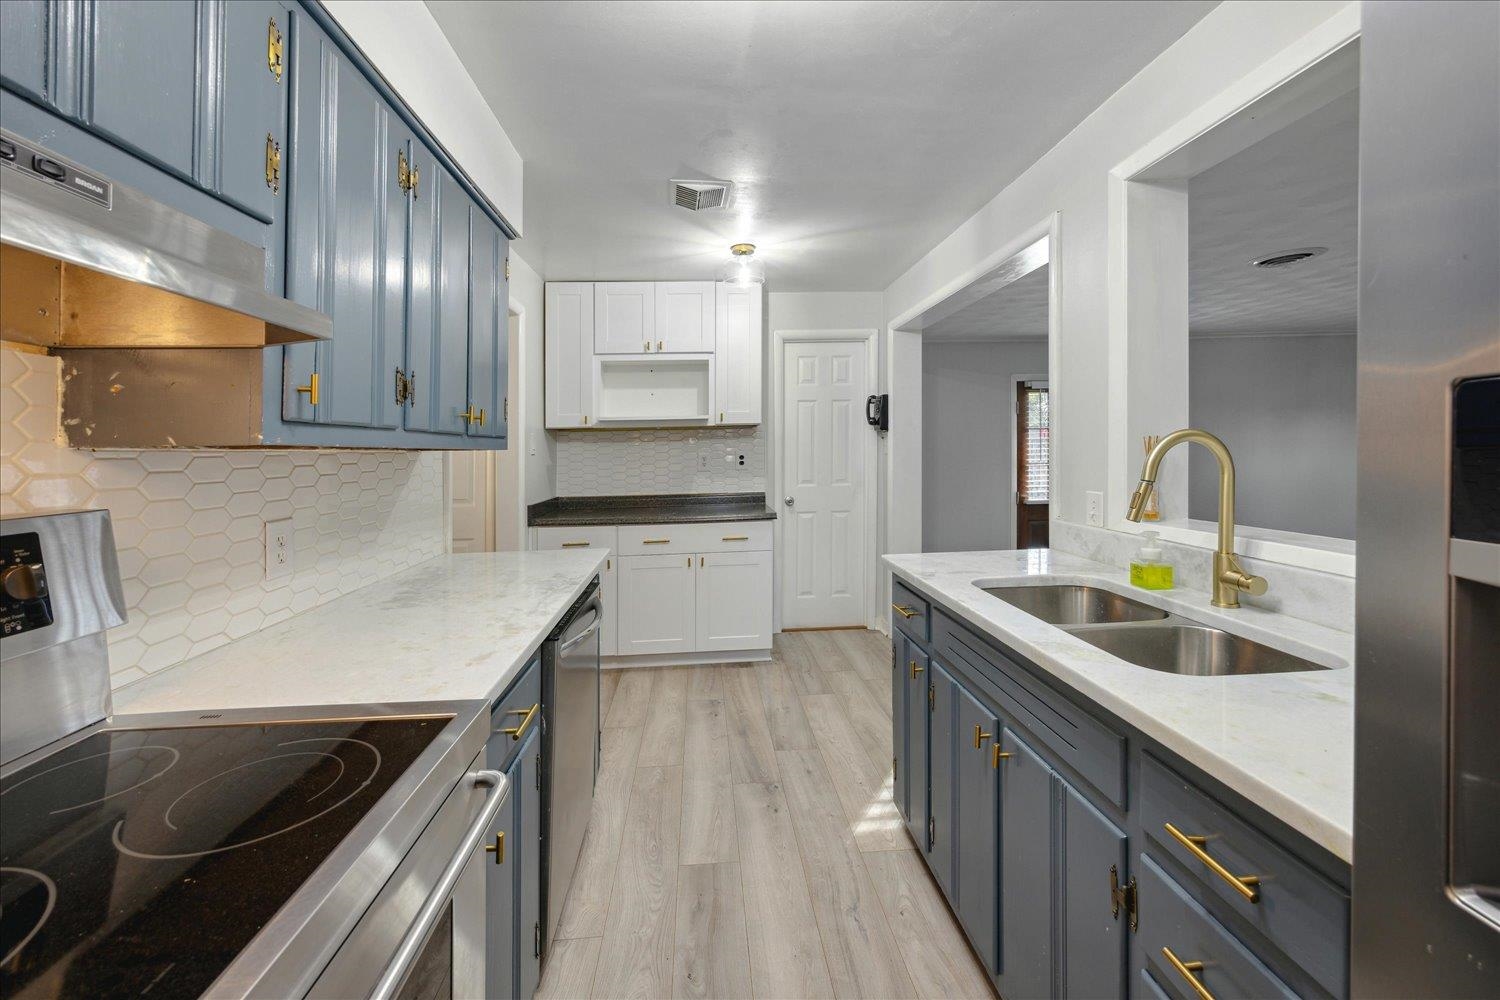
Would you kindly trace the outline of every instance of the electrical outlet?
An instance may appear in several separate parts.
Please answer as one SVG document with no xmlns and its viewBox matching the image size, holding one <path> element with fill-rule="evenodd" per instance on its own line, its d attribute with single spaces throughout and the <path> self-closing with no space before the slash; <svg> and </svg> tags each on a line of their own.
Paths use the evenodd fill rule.
<svg viewBox="0 0 1500 1000">
<path fill-rule="evenodd" d="M 1090 526 L 1103 527 L 1103 492 L 1089 491 L 1086 494 L 1086 524 Z"/>
<path fill-rule="evenodd" d="M 290 518 L 265 523 L 265 578 L 269 580 L 291 576 L 293 571 L 292 522 Z"/>
<path fill-rule="evenodd" d="M 698 466 L 699 470 L 707 470 L 709 467 L 709 454 L 707 450 L 700 450 L 698 453 Z"/>
</svg>

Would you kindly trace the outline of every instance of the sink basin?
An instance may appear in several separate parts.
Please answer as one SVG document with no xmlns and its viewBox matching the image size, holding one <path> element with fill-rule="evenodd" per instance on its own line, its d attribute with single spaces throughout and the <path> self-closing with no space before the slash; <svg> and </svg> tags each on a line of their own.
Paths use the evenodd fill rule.
<svg viewBox="0 0 1500 1000">
<path fill-rule="evenodd" d="M 1192 676 L 1221 676 L 1322 670 L 1328 668 L 1301 658 L 1209 626 L 1173 623 L 1113 627 L 1081 628 L 1071 631 L 1075 636 L 1132 664 L 1159 671 Z"/>
<path fill-rule="evenodd" d="M 1024 586 L 985 588 L 986 592 L 1050 624 L 1063 626 L 1129 622 L 1158 621 L 1169 617 L 1167 612 L 1103 589 L 1081 585 L 1035 585 Z"/>
</svg>

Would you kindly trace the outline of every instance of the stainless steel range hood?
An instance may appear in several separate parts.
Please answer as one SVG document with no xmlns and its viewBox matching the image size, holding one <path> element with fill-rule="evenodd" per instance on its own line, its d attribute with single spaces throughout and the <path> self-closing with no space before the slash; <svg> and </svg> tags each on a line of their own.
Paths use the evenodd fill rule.
<svg viewBox="0 0 1500 1000">
<path fill-rule="evenodd" d="M 133 188 L 103 178 L 31 142 L 0 129 L 0 339 L 56 348 L 255 348 L 331 337 L 333 323 L 327 315 L 265 292 L 265 250 L 208 225 Z"/>
</svg>

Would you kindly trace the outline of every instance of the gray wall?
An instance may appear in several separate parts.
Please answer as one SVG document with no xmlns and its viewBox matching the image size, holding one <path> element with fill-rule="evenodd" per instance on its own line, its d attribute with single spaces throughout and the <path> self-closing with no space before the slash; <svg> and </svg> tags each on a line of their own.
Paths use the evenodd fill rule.
<svg viewBox="0 0 1500 1000">
<path fill-rule="evenodd" d="M 1047 372 L 1047 341 L 927 342 L 922 346 L 923 388 L 922 538 L 924 551 L 958 551 L 1015 548 L 1011 439 L 1014 434 L 1014 386 L 1010 378 L 1017 374 L 1039 374 Z"/>
<path fill-rule="evenodd" d="M 1239 524 L 1344 538 L 1354 538 L 1356 475 L 1356 336 L 1269 336 L 1191 337 L 1189 349 L 1191 424 L 1222 437 L 1234 457 L 1237 477 L 1236 519 Z M 1190 461 L 1189 505 L 1193 519 L 1217 519 L 1217 466 L 1210 454 L 1193 446 Z"/>
</svg>

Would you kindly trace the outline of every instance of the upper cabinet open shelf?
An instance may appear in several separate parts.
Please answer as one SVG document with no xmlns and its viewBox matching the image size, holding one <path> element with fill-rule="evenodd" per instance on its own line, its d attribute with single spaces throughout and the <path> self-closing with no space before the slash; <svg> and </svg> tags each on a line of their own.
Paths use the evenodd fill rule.
<svg viewBox="0 0 1500 1000">
<path fill-rule="evenodd" d="M 545 410 L 548 429 L 752 425 L 761 422 L 763 315 L 761 289 L 704 281 L 674 282 L 551 282 L 545 288 Z"/>
</svg>

